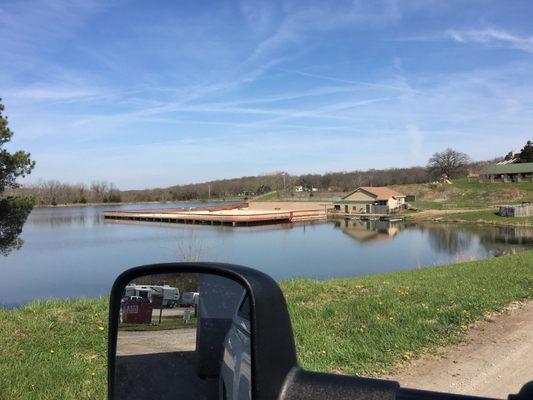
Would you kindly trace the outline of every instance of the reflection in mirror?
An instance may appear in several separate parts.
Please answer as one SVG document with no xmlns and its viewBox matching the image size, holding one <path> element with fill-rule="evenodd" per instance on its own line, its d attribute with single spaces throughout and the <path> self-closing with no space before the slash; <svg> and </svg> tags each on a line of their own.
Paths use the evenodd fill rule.
<svg viewBox="0 0 533 400">
<path fill-rule="evenodd" d="M 209 274 L 175 273 L 145 276 L 129 282 L 123 290 L 121 302 L 116 351 L 114 391 L 116 399 L 127 400 L 152 398 L 159 399 L 251 399 L 251 337 L 250 306 L 246 290 L 239 284 L 227 278 Z"/>
</svg>

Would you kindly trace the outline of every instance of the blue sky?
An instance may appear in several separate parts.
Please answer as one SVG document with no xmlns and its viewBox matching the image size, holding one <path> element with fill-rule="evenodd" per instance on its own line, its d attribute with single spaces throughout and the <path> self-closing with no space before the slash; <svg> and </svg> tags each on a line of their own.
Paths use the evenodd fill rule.
<svg viewBox="0 0 533 400">
<path fill-rule="evenodd" d="M 432 153 L 451 146 L 477 159 L 488 159 L 520 148 L 533 134 L 533 3 L 529 1 L 302 1 L 111 1 L 0 1 L 0 93 L 16 137 L 10 147 L 30 150 L 38 165 L 27 183 L 50 178 L 71 182 L 112 181 L 122 189 L 154 187 L 285 170 L 293 174 L 416 165 L 424 165 Z"/>
</svg>

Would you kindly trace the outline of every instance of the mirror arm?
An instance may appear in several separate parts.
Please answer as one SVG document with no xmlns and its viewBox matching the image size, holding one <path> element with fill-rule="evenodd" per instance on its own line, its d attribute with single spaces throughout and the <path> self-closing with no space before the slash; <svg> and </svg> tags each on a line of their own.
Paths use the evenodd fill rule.
<svg viewBox="0 0 533 400">
<path fill-rule="evenodd" d="M 496 400 L 492 398 L 465 395 L 449 393 L 429 391 L 413 389 L 405 388 L 399 388 L 396 399 L 399 400 Z"/>
<path fill-rule="evenodd" d="M 280 395 L 279 400 L 298 400 L 304 398 L 308 400 L 321 400 L 327 398 L 370 400 L 495 400 L 490 398 L 412 389 L 400 387 L 398 382 L 378 379 L 306 371 L 298 367 L 294 367 L 287 376 Z M 509 400 L 523 400 L 527 397 L 514 397 L 510 396 Z"/>
<path fill-rule="evenodd" d="M 533 399 L 533 381 L 530 381 L 523 386 L 518 394 L 510 395 L 509 394 L 508 400 L 528 400 Z"/>
<path fill-rule="evenodd" d="M 281 400 L 294 400 L 301 399 L 312 400 L 335 399 L 388 400 L 395 400 L 399 386 L 398 382 L 383 380 L 342 375 L 322 373 L 306 371 L 298 367 L 294 367 L 288 375 L 279 398 Z"/>
</svg>

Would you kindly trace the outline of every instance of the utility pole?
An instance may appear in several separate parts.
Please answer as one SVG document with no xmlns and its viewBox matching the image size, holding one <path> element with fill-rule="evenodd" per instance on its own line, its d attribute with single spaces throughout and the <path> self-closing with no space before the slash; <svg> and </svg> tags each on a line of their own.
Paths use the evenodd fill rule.
<svg viewBox="0 0 533 400">
<path fill-rule="evenodd" d="M 210 195 L 211 191 L 211 186 L 212 185 L 208 184 L 208 199 L 212 198 L 211 197 L 211 193 Z"/>
</svg>

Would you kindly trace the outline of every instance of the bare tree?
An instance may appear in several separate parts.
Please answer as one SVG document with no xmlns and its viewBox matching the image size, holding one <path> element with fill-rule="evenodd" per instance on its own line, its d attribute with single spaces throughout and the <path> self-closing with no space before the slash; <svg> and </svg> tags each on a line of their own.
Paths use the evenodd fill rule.
<svg viewBox="0 0 533 400">
<path fill-rule="evenodd" d="M 466 174 L 468 165 L 470 163 L 470 159 L 468 155 L 449 148 L 441 152 L 434 153 L 432 157 L 428 161 L 428 168 L 435 177 L 444 174 L 451 178 L 461 176 Z"/>
<path fill-rule="evenodd" d="M 187 239 L 180 238 L 177 243 L 178 255 L 179 260 L 183 262 L 196 262 L 205 260 L 206 255 L 208 252 L 208 248 L 203 240 L 196 237 L 194 230 L 190 230 Z"/>
</svg>

